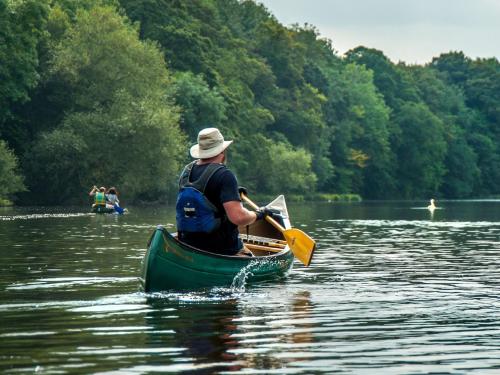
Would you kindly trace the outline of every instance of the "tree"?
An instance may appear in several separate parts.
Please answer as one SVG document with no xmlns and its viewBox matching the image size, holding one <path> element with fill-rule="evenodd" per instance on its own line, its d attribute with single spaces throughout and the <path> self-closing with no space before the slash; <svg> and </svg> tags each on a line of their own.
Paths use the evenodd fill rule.
<svg viewBox="0 0 500 375">
<path fill-rule="evenodd" d="M 14 106 L 29 101 L 29 91 L 36 86 L 39 80 L 38 68 L 39 60 L 38 46 L 44 35 L 44 29 L 49 9 L 46 1 L 26 0 L 24 1 L 0 1 L 0 128 L 0 136 L 16 148 L 28 137 L 27 132 L 19 122 L 13 110 Z"/>
<path fill-rule="evenodd" d="M 213 35 L 218 33 L 221 29 L 218 25 L 218 19 L 215 6 L 213 1 L 183 0 L 166 1 L 162 0 L 121 0 L 120 3 L 125 9 L 131 19 L 140 23 L 140 34 L 142 38 L 154 40 L 160 43 L 165 54 L 165 59 L 172 69 L 180 71 L 189 71 L 195 74 L 202 74 L 210 85 L 216 84 L 217 74 L 212 68 L 213 62 L 216 57 Z"/>
<path fill-rule="evenodd" d="M 409 198 L 434 196 L 442 184 L 442 178 L 446 171 L 444 165 L 444 159 L 446 155 L 446 144 L 443 123 L 422 103 L 405 103 L 396 117 L 397 122 L 402 132 L 400 146 L 397 151 L 398 167 L 397 173 L 401 197 Z"/>
<path fill-rule="evenodd" d="M 368 197 L 381 196 L 391 193 L 393 181 L 390 171 L 394 168 L 393 162 L 394 158 L 389 147 L 389 132 L 388 125 L 390 112 L 373 83 L 373 72 L 360 65 L 352 64 L 347 64 L 338 75 L 334 76 L 336 92 L 332 97 L 329 104 L 335 112 L 334 119 L 332 123 L 334 138 L 331 145 L 331 152 L 332 162 L 335 166 L 335 177 L 332 184 L 338 192 L 346 193 L 351 192 L 362 193 Z"/>
<path fill-rule="evenodd" d="M 410 78 L 403 69 L 393 64 L 381 51 L 360 46 L 350 51 L 346 52 L 346 62 L 362 65 L 374 72 L 374 83 L 384 98 L 386 104 L 394 110 L 397 111 L 400 105 L 408 101 L 417 102 L 419 98 L 414 86 L 411 83 Z"/>
<path fill-rule="evenodd" d="M 312 155 L 302 148 L 297 149 L 292 147 L 284 138 L 280 140 L 267 138 L 260 134 L 255 134 L 242 140 L 238 140 L 232 147 L 239 148 L 234 160 L 231 150 L 229 156 L 230 166 L 237 165 L 236 173 L 239 181 L 243 181 L 250 192 L 262 192 L 275 194 L 292 193 L 301 194 L 305 191 L 314 191 L 318 179 L 312 170 Z M 242 158 L 241 154 L 247 156 Z"/>
<path fill-rule="evenodd" d="M 53 192 L 68 191 L 77 201 L 82 191 L 95 184 L 113 184 L 125 191 L 129 200 L 164 198 L 166 194 L 175 190 L 175 179 L 183 157 L 184 139 L 178 126 L 178 111 L 168 93 L 172 84 L 160 51 L 153 43 L 139 41 L 137 32 L 124 17 L 119 15 L 114 8 L 97 6 L 89 10 L 80 9 L 76 15 L 75 22 L 55 49 L 51 69 L 52 75 L 69 86 L 68 96 L 72 98 L 71 108 L 58 128 L 39 137 L 27 158 L 30 169 L 30 185 L 41 200 L 51 201 Z M 53 156 L 65 157 L 66 163 L 61 160 Z M 50 191 L 45 190 L 44 186 L 50 186 Z"/>
<path fill-rule="evenodd" d="M 480 177 L 480 170 L 477 164 L 478 157 L 467 139 L 467 127 L 470 120 L 470 115 L 465 102 L 465 97 L 462 90 L 456 85 L 447 83 L 447 77 L 432 65 L 424 67 L 411 67 L 410 71 L 414 79 L 415 85 L 418 89 L 422 99 L 433 113 L 441 119 L 445 128 L 447 147 L 445 162 L 446 173 L 443 177 L 443 181 L 440 191 L 445 197 L 454 198 L 471 196 Z"/>
<path fill-rule="evenodd" d="M 498 141 L 500 141 L 500 131 L 497 126 L 500 122 L 500 64 L 496 58 L 489 59 L 477 59 L 471 64 L 467 81 L 465 83 L 465 92 L 469 106 L 479 109 L 483 113 L 484 113 L 491 124 L 491 132 L 496 135 Z"/>
<path fill-rule="evenodd" d="M 18 167 L 18 160 L 14 154 L 7 146 L 5 141 L 0 140 L 0 201 L 5 200 L 12 197 L 13 194 L 25 191 L 25 187 L 23 181 L 23 177 L 19 174 Z"/>
<path fill-rule="evenodd" d="M 496 195 L 500 193 L 500 165 L 499 146 L 489 137 L 483 134 L 477 132 L 468 136 L 469 142 L 478 158 L 477 165 L 479 166 L 480 170 L 479 178 L 475 181 L 474 188 L 475 193 L 480 196 L 487 196 L 492 194 Z"/>
<path fill-rule="evenodd" d="M 468 78 L 471 61 L 471 59 L 465 56 L 463 52 L 459 51 L 460 52 L 451 52 L 442 54 L 437 57 L 432 59 L 431 66 L 441 72 L 445 74 L 445 79 L 450 83 L 458 86 L 463 88 Z"/>
<path fill-rule="evenodd" d="M 261 181 L 264 183 L 263 190 L 268 192 L 277 194 L 282 193 L 302 193 L 305 191 L 313 192 L 315 188 L 317 180 L 316 176 L 312 171 L 312 159 L 310 154 L 303 149 L 292 149 L 287 145 L 283 143 L 274 143 L 268 146 L 269 154 L 269 163 L 266 169 L 262 168 L 262 172 L 267 171 L 269 177 Z M 286 184 L 282 183 L 286 180 Z"/>
<path fill-rule="evenodd" d="M 196 139 L 197 134 L 200 129 L 206 127 L 220 127 L 227 118 L 225 113 L 227 105 L 224 99 L 216 88 L 210 89 L 200 74 L 196 76 L 189 72 L 175 74 L 174 84 L 175 100 L 177 104 L 181 109 L 181 127 L 190 139 Z"/>
<path fill-rule="evenodd" d="M 480 176 L 480 170 L 477 165 L 477 156 L 471 147 L 469 146 L 464 137 L 456 136 L 448 145 L 448 150 L 445 161 L 447 171 L 443 178 L 443 182 L 441 190 L 446 198 L 463 198 L 470 197 L 474 190 L 476 182 Z"/>
</svg>

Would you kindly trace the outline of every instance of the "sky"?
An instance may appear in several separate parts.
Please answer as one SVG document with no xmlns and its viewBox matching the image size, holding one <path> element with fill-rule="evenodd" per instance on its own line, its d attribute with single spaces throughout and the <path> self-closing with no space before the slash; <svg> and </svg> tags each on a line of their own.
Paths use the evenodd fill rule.
<svg viewBox="0 0 500 375">
<path fill-rule="evenodd" d="M 283 24 L 287 26 L 294 24 L 303 25 L 307 23 L 316 27 L 322 37 L 330 39 L 335 50 L 341 55 L 347 51 L 360 45 L 381 50 L 394 62 L 403 61 L 409 64 L 424 64 L 443 53 L 451 51 L 463 51 L 465 55 L 474 59 L 478 57 L 495 57 L 500 60 L 500 0 L 256 0 L 261 3 Z"/>
</svg>

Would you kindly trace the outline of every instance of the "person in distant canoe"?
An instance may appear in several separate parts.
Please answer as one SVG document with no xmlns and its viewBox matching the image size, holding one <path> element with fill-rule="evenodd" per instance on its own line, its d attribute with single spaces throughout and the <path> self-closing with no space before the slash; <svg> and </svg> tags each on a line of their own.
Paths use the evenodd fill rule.
<svg viewBox="0 0 500 375">
<path fill-rule="evenodd" d="M 245 188 L 239 188 L 237 180 L 233 172 L 225 166 L 227 147 L 234 141 L 225 141 L 223 136 L 217 128 L 207 128 L 200 131 L 198 135 L 197 143 L 190 148 L 190 155 L 197 160 L 187 164 L 180 175 L 179 184 L 179 191 L 176 206 L 176 220 L 179 240 L 194 247 L 216 253 L 227 255 L 250 256 L 254 255 L 244 246 L 239 236 L 238 225 L 248 225 L 273 213 L 264 208 L 256 212 L 248 210 L 241 204 L 240 191 L 246 193 Z"/>
<path fill-rule="evenodd" d="M 119 202 L 118 195 L 117 191 L 115 187 L 112 187 L 108 189 L 106 193 L 106 198 L 110 205 L 111 204 L 113 206 L 118 206 L 119 208 Z"/>
<path fill-rule="evenodd" d="M 97 186 L 93 186 L 92 190 L 89 192 L 89 196 L 95 197 L 94 198 L 94 204 L 91 206 L 94 208 L 99 206 L 107 208 L 113 208 L 113 205 L 108 202 L 106 195 L 106 188 L 104 187 L 97 188 Z"/>
</svg>

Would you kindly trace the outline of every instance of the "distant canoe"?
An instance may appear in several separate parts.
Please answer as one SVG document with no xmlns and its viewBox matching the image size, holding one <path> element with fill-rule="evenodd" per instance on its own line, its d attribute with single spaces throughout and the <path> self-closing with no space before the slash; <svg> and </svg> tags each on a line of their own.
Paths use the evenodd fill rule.
<svg viewBox="0 0 500 375">
<path fill-rule="evenodd" d="M 246 227 L 240 229 L 243 240 L 256 256 L 248 257 L 220 255 L 194 248 L 180 242 L 162 226 L 158 226 L 154 232 L 148 244 L 148 248 L 142 263 L 142 276 L 141 281 L 145 292 L 154 292 L 158 291 L 196 289 L 218 286 L 227 287 L 231 286 L 236 277 L 244 277 L 246 283 L 275 279 L 285 276 L 292 267 L 294 257 L 292 252 L 286 243 L 281 233 L 264 220 L 251 224 L 247 233 Z"/>
</svg>

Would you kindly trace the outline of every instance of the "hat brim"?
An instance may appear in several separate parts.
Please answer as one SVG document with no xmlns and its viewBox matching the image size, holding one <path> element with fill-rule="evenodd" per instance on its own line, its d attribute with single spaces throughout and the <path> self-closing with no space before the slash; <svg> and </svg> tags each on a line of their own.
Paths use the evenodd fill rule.
<svg viewBox="0 0 500 375">
<path fill-rule="evenodd" d="M 193 158 L 200 159 L 207 159 L 216 156 L 225 150 L 233 141 L 229 141 L 225 141 L 221 144 L 216 146 L 216 147 L 206 150 L 202 150 L 200 149 L 198 144 L 193 145 L 190 149 L 190 154 Z"/>
</svg>

